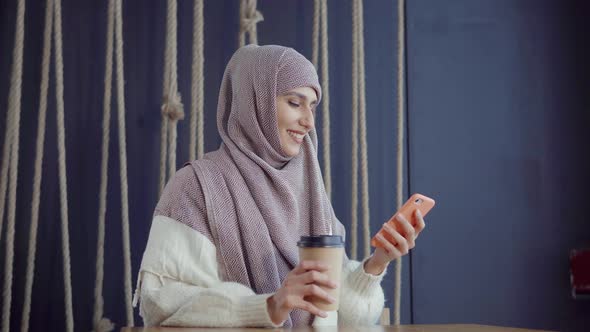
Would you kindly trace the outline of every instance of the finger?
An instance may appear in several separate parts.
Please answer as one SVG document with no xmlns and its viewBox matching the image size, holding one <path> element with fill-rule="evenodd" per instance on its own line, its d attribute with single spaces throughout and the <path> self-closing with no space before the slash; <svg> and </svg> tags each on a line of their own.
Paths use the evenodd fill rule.
<svg viewBox="0 0 590 332">
<path fill-rule="evenodd" d="M 383 227 L 383 231 L 391 236 L 392 239 L 394 237 L 394 233 L 397 234 L 398 234 L 397 230 L 393 227 L 387 223 L 384 223 L 382 229 Z M 397 242 L 392 242 L 392 245 L 397 245 Z M 387 240 L 387 239 L 385 236 L 384 238 Z"/>
<path fill-rule="evenodd" d="M 404 239 L 405 238 L 408 245 L 408 249 L 413 249 L 416 244 L 414 240 L 415 240 L 416 236 L 416 232 L 410 223 L 400 214 L 396 218 L 397 223 L 402 229 Z"/>
<path fill-rule="evenodd" d="M 304 286 L 303 291 L 303 295 L 306 296 L 313 296 L 317 298 L 322 299 L 330 303 L 335 303 L 336 299 L 330 295 L 323 289 L 317 285 L 313 284 L 308 285 Z"/>
<path fill-rule="evenodd" d="M 399 222 L 397 223 L 401 222 L 405 222 L 404 221 L 409 223 L 408 219 L 402 214 L 401 213 L 397 213 L 395 216 L 395 219 Z"/>
<path fill-rule="evenodd" d="M 394 258 L 401 257 L 402 253 L 396 248 L 394 244 L 393 244 L 389 241 L 382 235 L 381 234 L 377 234 L 376 239 L 383 245 L 383 249 L 387 252 L 389 256 Z"/>
<path fill-rule="evenodd" d="M 331 280 L 327 274 L 312 270 L 299 275 L 297 277 L 302 284 L 316 284 L 324 286 L 331 288 L 337 288 L 339 284 L 335 281 Z"/>
<path fill-rule="evenodd" d="M 328 265 L 322 262 L 318 261 L 304 260 L 299 263 L 292 271 L 296 275 L 304 273 L 310 270 L 314 270 L 319 271 L 321 272 L 326 271 L 330 268 L 329 267 Z"/>
<path fill-rule="evenodd" d="M 416 216 L 417 223 L 415 227 L 416 233 L 416 238 L 419 234 L 419 233 L 423 231 L 426 226 L 425 223 L 424 219 L 421 212 L 417 209 L 415 213 L 415 218 Z"/>
<path fill-rule="evenodd" d="M 413 226 L 400 214 L 397 219 L 398 223 L 402 228 L 404 235 L 404 236 L 410 243 L 414 242 L 415 235 L 415 231 Z"/>
<path fill-rule="evenodd" d="M 393 238 L 396 243 L 395 246 L 399 251 L 402 255 L 404 255 L 408 253 L 409 247 L 408 242 L 399 232 L 395 231 L 391 233 L 391 234 Z"/>
<path fill-rule="evenodd" d="M 328 317 L 326 312 L 321 310 L 311 303 L 302 299 L 301 299 L 297 301 L 296 300 L 293 307 L 296 308 L 304 310 L 314 315 L 319 316 L 324 318 Z"/>
</svg>

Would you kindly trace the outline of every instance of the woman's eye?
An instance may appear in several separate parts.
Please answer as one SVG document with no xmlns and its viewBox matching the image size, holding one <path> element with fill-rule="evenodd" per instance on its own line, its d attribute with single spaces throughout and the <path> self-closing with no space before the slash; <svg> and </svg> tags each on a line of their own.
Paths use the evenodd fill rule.
<svg viewBox="0 0 590 332">
<path fill-rule="evenodd" d="M 294 102 L 289 101 L 289 105 L 293 106 L 294 107 L 299 107 L 300 105 Z"/>
</svg>

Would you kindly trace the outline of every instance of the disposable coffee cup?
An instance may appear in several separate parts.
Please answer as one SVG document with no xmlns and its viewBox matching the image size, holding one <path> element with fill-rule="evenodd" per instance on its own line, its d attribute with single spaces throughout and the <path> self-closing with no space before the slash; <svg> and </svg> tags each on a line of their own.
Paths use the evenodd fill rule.
<svg viewBox="0 0 590 332">
<path fill-rule="evenodd" d="M 302 236 L 298 243 L 300 260 L 304 260 L 319 261 L 325 263 L 330 268 L 324 273 L 328 275 L 329 279 L 340 284 L 344 249 L 344 243 L 342 237 L 337 235 L 319 235 L 317 236 Z M 331 303 L 323 299 L 312 296 L 305 299 L 320 309 L 326 311 L 336 311 L 339 307 L 340 288 L 333 289 L 320 285 L 320 287 L 333 297 L 336 301 Z"/>
</svg>

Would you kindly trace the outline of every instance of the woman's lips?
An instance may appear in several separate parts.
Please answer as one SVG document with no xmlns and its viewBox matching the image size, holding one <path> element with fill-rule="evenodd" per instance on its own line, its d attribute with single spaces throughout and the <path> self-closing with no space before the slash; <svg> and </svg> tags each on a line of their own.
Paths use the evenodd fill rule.
<svg viewBox="0 0 590 332">
<path fill-rule="evenodd" d="M 303 137 L 305 136 L 305 134 L 299 131 L 289 130 L 287 130 L 288 133 L 291 138 L 298 144 L 302 144 L 303 141 Z"/>
</svg>

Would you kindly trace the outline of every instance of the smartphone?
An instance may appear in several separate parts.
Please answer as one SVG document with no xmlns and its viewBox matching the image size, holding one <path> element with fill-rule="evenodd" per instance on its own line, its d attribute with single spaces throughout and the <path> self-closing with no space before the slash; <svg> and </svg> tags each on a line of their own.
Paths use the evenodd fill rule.
<svg viewBox="0 0 590 332">
<path fill-rule="evenodd" d="M 398 214 L 402 214 L 413 226 L 416 226 L 417 222 L 415 215 L 415 210 L 419 210 L 424 218 L 430 210 L 434 207 L 435 201 L 431 198 L 421 194 L 415 193 L 403 205 L 390 219 L 387 223 L 389 225 L 399 232 L 403 234 L 403 231 L 395 220 L 395 218 Z M 382 234 L 388 241 L 394 242 L 390 235 L 381 228 L 377 234 Z M 371 240 L 371 245 L 374 247 L 382 247 L 381 243 L 376 240 L 376 234 Z"/>
</svg>

